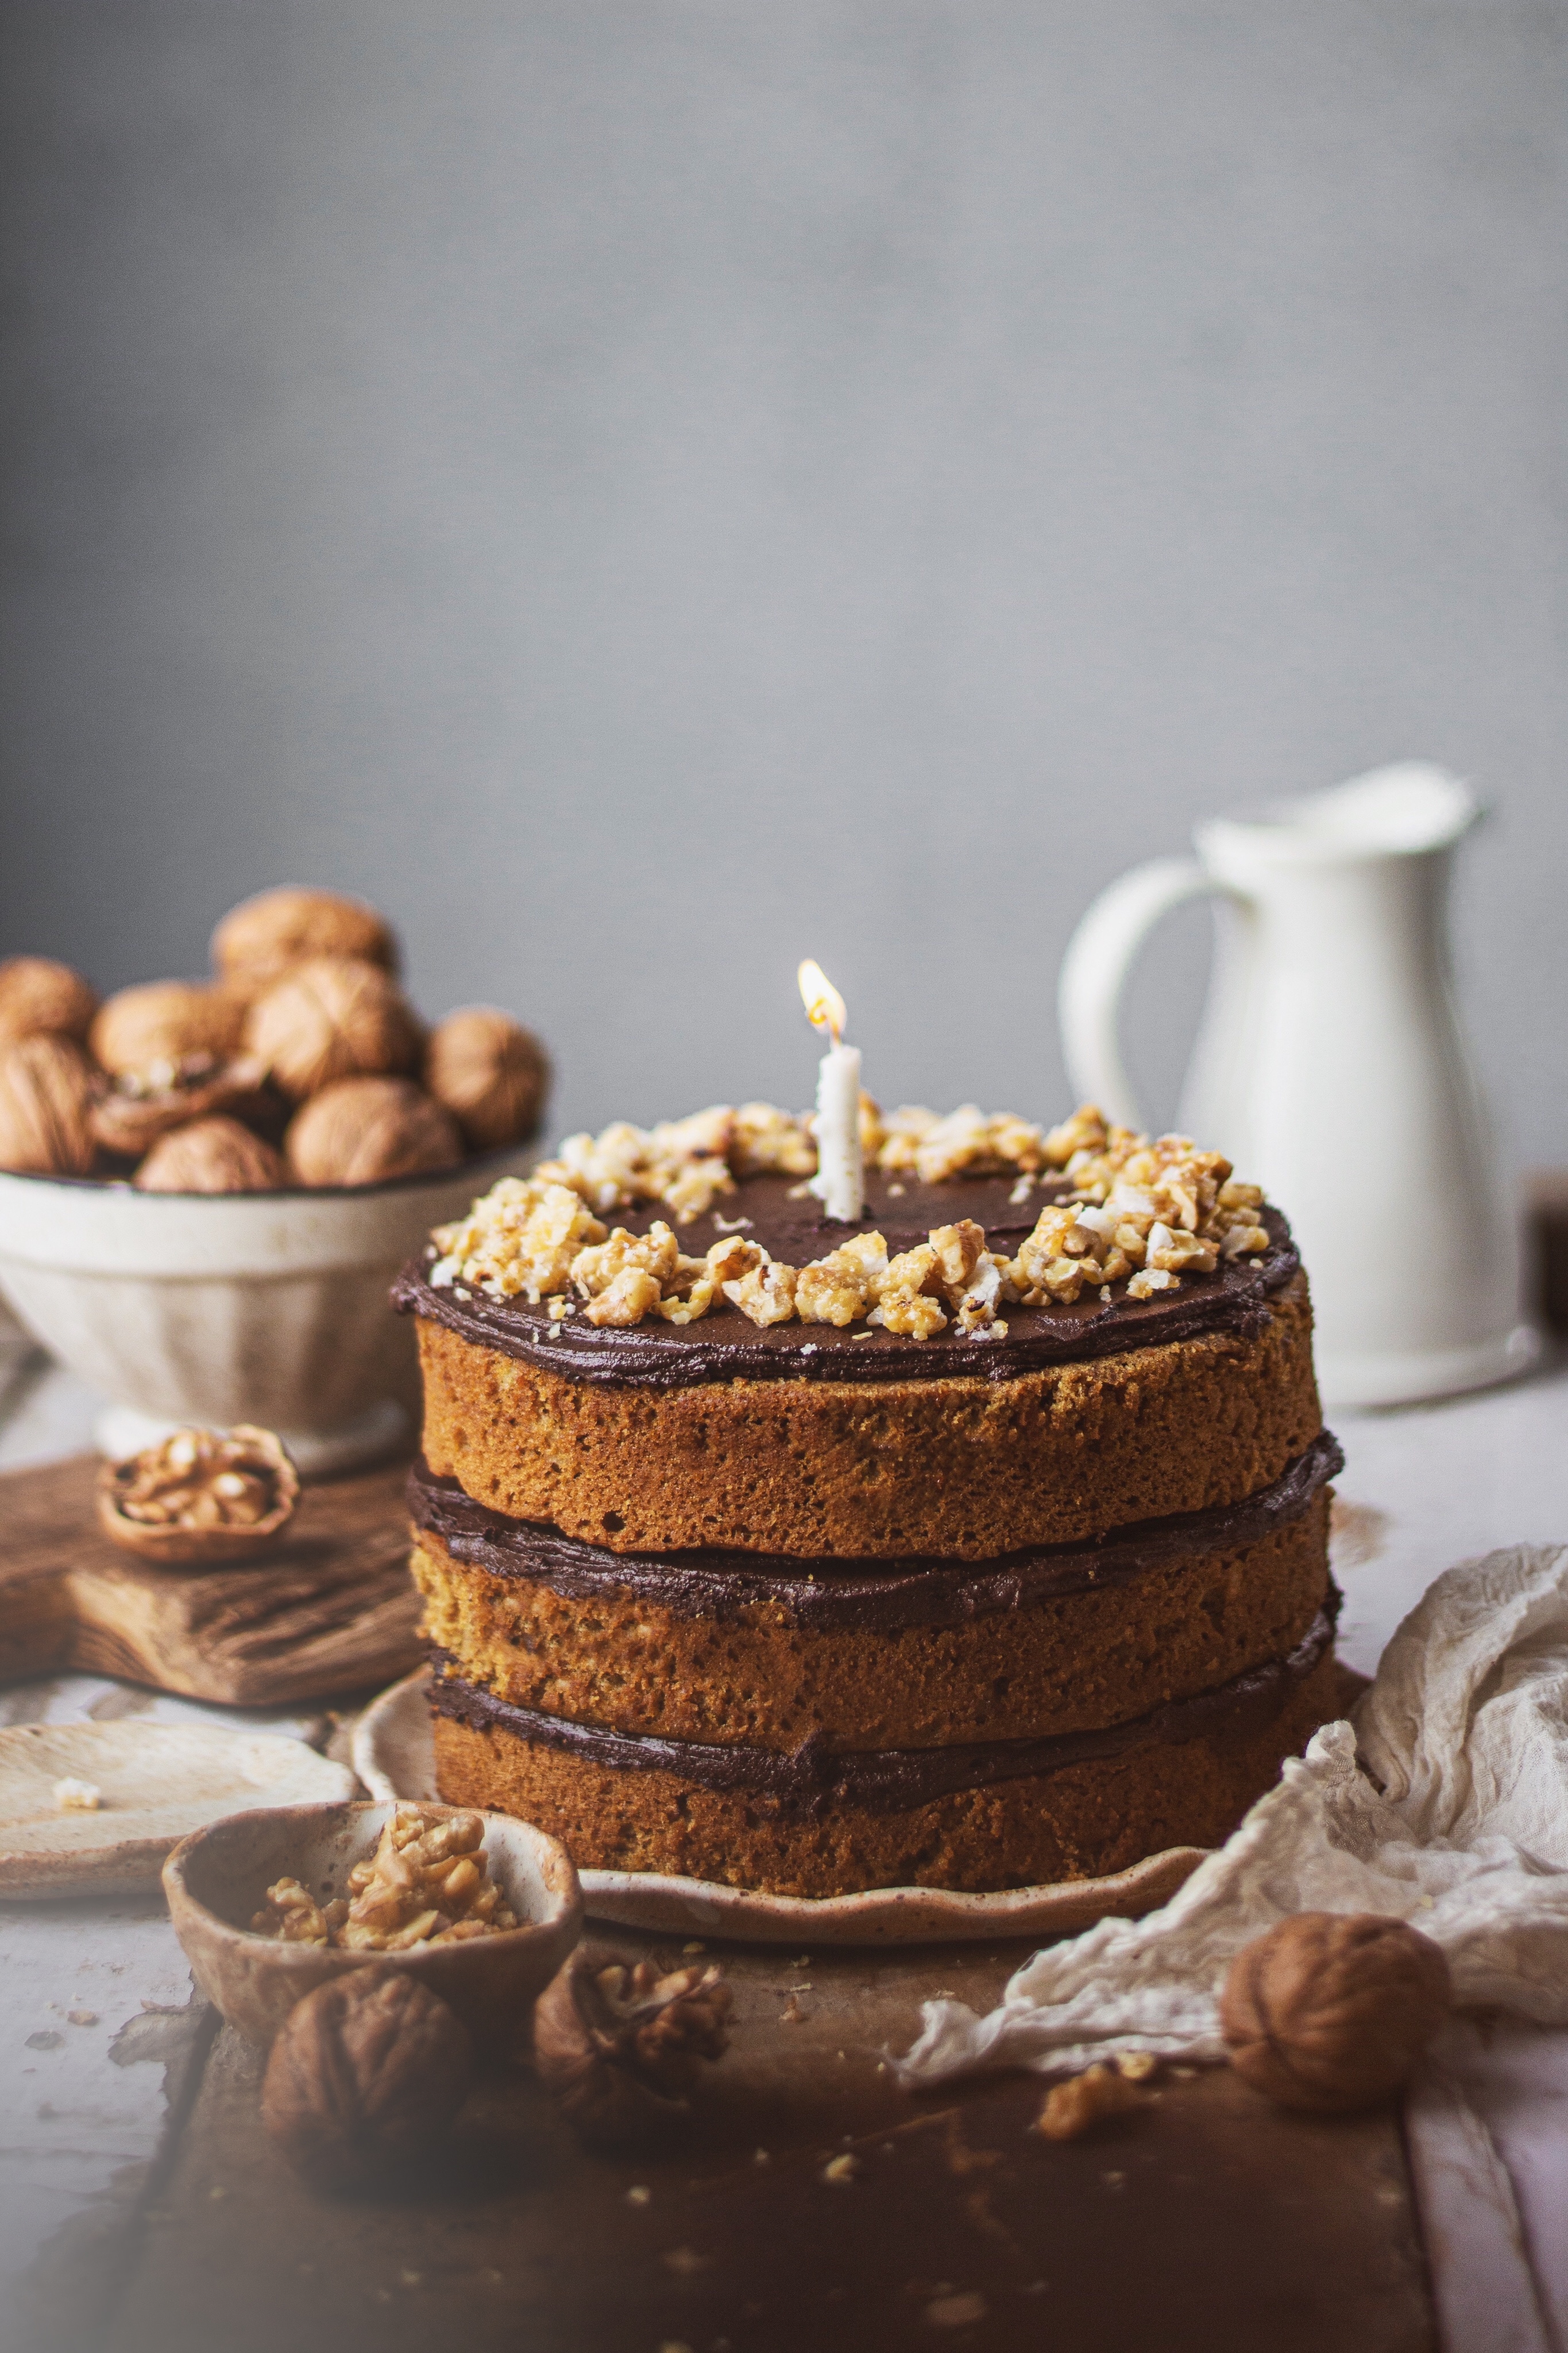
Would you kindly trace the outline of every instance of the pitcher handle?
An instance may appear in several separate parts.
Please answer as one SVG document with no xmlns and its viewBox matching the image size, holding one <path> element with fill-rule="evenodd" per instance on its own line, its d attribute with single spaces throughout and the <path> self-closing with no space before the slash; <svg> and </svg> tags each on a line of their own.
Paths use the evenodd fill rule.
<svg viewBox="0 0 1568 2353">
<path fill-rule="evenodd" d="M 1151 860 L 1127 872 L 1100 893 L 1083 915 L 1071 938 L 1061 964 L 1058 994 L 1058 1023 L 1065 1061 L 1078 1100 L 1095 1102 L 1112 1121 L 1138 1130 L 1142 1125 L 1121 1057 L 1118 1033 L 1119 1004 L 1131 970 L 1151 931 L 1162 917 L 1184 902 L 1224 888 L 1194 859 L 1166 858 Z"/>
</svg>

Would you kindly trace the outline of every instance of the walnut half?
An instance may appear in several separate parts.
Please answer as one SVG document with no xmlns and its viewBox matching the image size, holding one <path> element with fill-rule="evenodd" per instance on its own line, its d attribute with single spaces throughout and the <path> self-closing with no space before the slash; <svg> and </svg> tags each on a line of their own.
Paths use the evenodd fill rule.
<svg viewBox="0 0 1568 2353">
<path fill-rule="evenodd" d="M 238 1424 L 226 1433 L 187 1428 L 122 1462 L 105 1465 L 99 1477 L 98 1505 L 100 1525 L 113 1542 L 148 1560 L 167 1566 L 201 1566 L 237 1561 L 273 1548 L 292 1514 L 299 1496 L 299 1474 L 274 1432 Z"/>
</svg>

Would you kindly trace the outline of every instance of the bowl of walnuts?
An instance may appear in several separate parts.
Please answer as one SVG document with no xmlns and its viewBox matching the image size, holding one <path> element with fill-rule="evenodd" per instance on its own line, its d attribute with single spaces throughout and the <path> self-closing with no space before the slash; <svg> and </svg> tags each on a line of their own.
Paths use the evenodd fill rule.
<svg viewBox="0 0 1568 2353">
<path fill-rule="evenodd" d="M 216 925 L 210 979 L 154 981 L 102 1000 L 69 966 L 30 955 L 0 963 L 0 1293 L 38 1342 L 110 1401 L 96 1431 L 106 1453 L 127 1456 L 181 1424 L 273 1429 L 306 1476 L 371 1459 L 401 1442 L 416 1388 L 412 1336 L 386 1303 L 392 1277 L 431 1225 L 455 1217 L 500 1176 L 527 1167 L 551 1076 L 543 1049 L 512 1017 L 489 1007 L 465 1008 L 427 1028 L 398 986 L 396 939 L 374 909 L 332 892 L 285 887 L 243 902 Z"/>
<path fill-rule="evenodd" d="M 200 1988 L 227 2021 L 252 2040 L 268 2043 L 303 1995 L 366 1967 L 408 1974 L 437 1995 L 476 2033 L 526 2031 L 530 2007 L 574 1947 L 581 1929 L 582 1891 L 565 1848 L 543 1831 L 513 1817 L 436 1803 L 327 1802 L 235 1814 L 189 1835 L 170 1853 L 162 1874 L 173 1924 Z"/>
</svg>

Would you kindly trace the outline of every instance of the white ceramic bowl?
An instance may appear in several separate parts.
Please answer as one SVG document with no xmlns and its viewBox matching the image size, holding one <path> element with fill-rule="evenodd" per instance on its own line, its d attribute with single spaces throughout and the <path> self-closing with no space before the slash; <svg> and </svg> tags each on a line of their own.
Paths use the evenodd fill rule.
<svg viewBox="0 0 1568 2353">
<path fill-rule="evenodd" d="M 391 1451 L 405 1437 L 418 1389 L 412 1324 L 387 1306 L 388 1285 L 433 1225 L 454 1218 L 501 1175 L 524 1170 L 538 1155 L 535 1146 L 517 1146 L 447 1171 L 364 1187 L 213 1196 L 141 1193 L 128 1185 L 0 1173 L 0 1287 L 23 1323 L 53 1356 L 110 1401 L 94 1431 L 105 1452 L 120 1458 L 184 1422 L 221 1428 L 246 1421 L 278 1430 L 304 1475 L 322 1475 Z"/>
</svg>

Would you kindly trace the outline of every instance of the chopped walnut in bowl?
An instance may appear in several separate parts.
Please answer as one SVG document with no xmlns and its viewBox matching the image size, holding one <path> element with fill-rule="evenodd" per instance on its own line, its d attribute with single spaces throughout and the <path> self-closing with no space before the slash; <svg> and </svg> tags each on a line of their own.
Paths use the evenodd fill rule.
<svg viewBox="0 0 1568 2353">
<path fill-rule="evenodd" d="M 242 2033 L 268 2044 L 305 1994 L 365 1968 L 413 1977 L 450 2007 L 472 2034 L 506 2047 L 526 2035 L 532 2004 L 578 1940 L 583 1898 L 570 1857 L 558 1841 L 521 1820 L 427 1800 L 409 1811 L 393 1801 L 347 1801 L 247 1810 L 228 1816 L 184 1839 L 164 1863 L 163 1878 L 173 1923 L 199 1989 Z M 333 1936 L 326 1916 L 339 1902 L 359 1912 L 363 1941 Z M 404 1936 L 430 1911 L 468 1933 Z M 431 1835 L 447 1821 L 464 1825 L 449 1845 Z M 282 1903 L 266 1894 L 288 1881 L 300 1891 Z M 294 1933 L 271 1933 L 287 1912 L 296 1919 Z M 313 1906 L 328 1934 L 314 1929 L 307 1906 Z M 475 1820 L 482 1837 L 469 1845 Z"/>
<path fill-rule="evenodd" d="M 289 1942 L 366 1953 L 410 1951 L 500 1933 L 520 1925 L 489 1873 L 483 1817 L 474 1812 L 437 1812 L 406 1801 L 396 1805 L 372 1856 L 350 1867 L 345 1894 L 321 1905 L 297 1877 L 282 1876 L 267 1889 L 267 1905 L 252 1917 L 253 1931 Z"/>
<path fill-rule="evenodd" d="M 212 1565 L 248 1558 L 273 1547 L 294 1513 L 300 1491 L 299 1475 L 279 1439 L 270 1431 L 243 1423 L 226 1432 L 187 1428 L 121 1462 L 105 1465 L 97 1482 L 100 1524 L 116 1545 L 165 1567 Z"/>
</svg>

